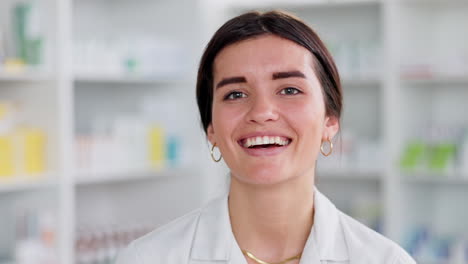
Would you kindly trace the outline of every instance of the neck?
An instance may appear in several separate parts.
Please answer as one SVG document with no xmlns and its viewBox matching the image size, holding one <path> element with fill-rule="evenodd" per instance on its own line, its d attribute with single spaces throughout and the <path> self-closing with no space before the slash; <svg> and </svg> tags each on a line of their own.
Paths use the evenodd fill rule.
<svg viewBox="0 0 468 264">
<path fill-rule="evenodd" d="M 246 250 L 252 253 L 258 258 L 268 262 L 276 262 L 299 254 L 303 250 L 313 224 L 314 201 L 313 196 L 313 174 L 301 177 L 296 177 L 285 182 L 267 186 L 263 186 L 248 184 L 239 181 L 231 175 L 231 183 L 229 195 L 229 210 L 232 228 L 236 240 L 242 250 Z"/>
</svg>

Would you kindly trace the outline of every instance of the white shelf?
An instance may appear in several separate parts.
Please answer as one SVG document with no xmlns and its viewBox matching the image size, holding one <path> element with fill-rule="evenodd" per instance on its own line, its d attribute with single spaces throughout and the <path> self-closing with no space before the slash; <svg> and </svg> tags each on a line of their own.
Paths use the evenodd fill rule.
<svg viewBox="0 0 468 264">
<path fill-rule="evenodd" d="M 96 173 L 89 173 L 81 172 L 75 175 L 76 183 L 77 186 L 84 186 L 101 185 L 117 183 L 122 182 L 128 182 L 146 180 L 150 180 L 167 177 L 172 177 L 183 174 L 187 174 L 188 169 L 180 168 L 176 168 L 172 169 L 168 168 L 163 170 L 147 169 L 137 169 L 120 172 Z"/>
<path fill-rule="evenodd" d="M 243 9 L 271 9 L 272 7 L 277 8 L 291 9 L 304 8 L 326 8 L 343 7 L 350 6 L 354 7 L 358 6 L 367 5 L 379 4 L 383 1 L 377 0 L 320 0 L 310 1 L 304 0 L 286 1 L 278 1 L 272 0 L 259 3 L 255 1 L 248 1 L 244 0 L 241 2 L 237 2 L 234 6 L 234 8 Z"/>
<path fill-rule="evenodd" d="M 358 86 L 363 87 L 379 87 L 382 85 L 382 81 L 377 78 L 364 78 L 360 79 L 358 78 L 355 78 L 351 79 L 344 79 L 342 80 L 342 84 L 345 88 L 347 86 L 354 87 Z"/>
<path fill-rule="evenodd" d="M 451 5 L 449 6 L 456 5 L 464 5 L 468 4 L 468 1 L 466 0 L 406 0 L 402 1 L 403 4 L 416 5 L 426 5 L 424 6 L 431 5 L 438 5 L 442 6 Z M 434 6 L 429 6 L 432 7 Z"/>
<path fill-rule="evenodd" d="M 325 169 L 326 168 L 318 169 L 316 174 L 319 180 L 349 180 L 372 181 L 380 181 L 382 178 L 383 170 L 379 169 L 367 169 L 351 168 L 333 169 L 329 168 Z"/>
<path fill-rule="evenodd" d="M 26 191 L 31 191 L 38 190 L 53 186 L 57 184 L 57 180 L 52 178 L 51 176 L 41 176 L 36 179 L 29 176 L 23 177 L 17 177 L 10 179 L 4 179 L 0 180 L 0 193 L 8 193 Z"/>
<path fill-rule="evenodd" d="M 80 83 L 106 83 L 129 84 L 140 84 L 144 85 L 165 84 L 186 84 L 190 83 L 190 79 L 183 77 L 176 78 L 162 77 L 161 78 L 149 76 L 133 74 L 82 74 L 75 76 L 74 81 Z"/>
<path fill-rule="evenodd" d="M 442 85 L 446 84 L 455 85 L 468 85 L 468 75 L 466 76 L 437 76 L 425 78 L 420 78 L 402 77 L 402 81 L 409 84 L 422 85 Z"/>
<path fill-rule="evenodd" d="M 46 81 L 51 81 L 54 79 L 52 74 L 36 71 L 28 71 L 28 70 L 16 72 L 9 72 L 1 71 L 0 69 L 0 81 L 7 82 L 25 82 Z"/>
<path fill-rule="evenodd" d="M 455 185 L 468 186 L 468 174 L 436 174 L 432 173 L 428 174 L 424 173 L 416 173 L 412 174 L 404 174 L 402 177 L 402 181 L 409 183 L 420 184 L 446 185 Z"/>
</svg>

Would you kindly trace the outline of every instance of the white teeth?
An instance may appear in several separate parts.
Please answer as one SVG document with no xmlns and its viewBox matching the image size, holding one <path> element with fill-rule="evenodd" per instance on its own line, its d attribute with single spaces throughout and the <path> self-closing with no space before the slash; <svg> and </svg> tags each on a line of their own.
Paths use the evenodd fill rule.
<svg viewBox="0 0 468 264">
<path fill-rule="evenodd" d="M 246 139 L 243 146 L 247 148 L 253 146 L 261 145 L 276 144 L 284 146 L 285 145 L 289 144 L 289 140 L 288 139 L 284 139 L 278 136 L 271 136 L 273 137 L 265 136 L 261 136 L 257 137 L 254 137 Z"/>
<path fill-rule="evenodd" d="M 281 143 L 281 140 L 279 136 L 276 136 L 274 139 L 274 143 L 279 144 Z"/>
<path fill-rule="evenodd" d="M 256 140 L 254 145 L 262 145 L 263 143 L 263 138 L 261 137 L 256 137 Z"/>
</svg>

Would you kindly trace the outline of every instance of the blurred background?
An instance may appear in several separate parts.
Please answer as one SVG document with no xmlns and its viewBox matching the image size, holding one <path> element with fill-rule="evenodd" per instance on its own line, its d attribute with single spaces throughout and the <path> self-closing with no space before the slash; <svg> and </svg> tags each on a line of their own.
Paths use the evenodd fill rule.
<svg viewBox="0 0 468 264">
<path fill-rule="evenodd" d="M 228 172 L 226 165 L 211 162 L 208 144 L 201 129 L 195 98 L 195 85 L 197 65 L 204 47 L 215 30 L 229 18 L 246 11 L 278 8 L 292 12 L 308 22 L 321 36 L 333 54 L 342 76 L 345 104 L 338 150 L 329 158 L 319 158 L 316 184 L 339 208 L 375 230 L 395 240 L 423 264 L 468 264 L 468 116 L 468 0 L 264 0 L 260 1 L 172 0 L 0 0 L 0 264 L 112 264 L 116 252 L 133 239 L 194 209 L 226 191 Z"/>
</svg>

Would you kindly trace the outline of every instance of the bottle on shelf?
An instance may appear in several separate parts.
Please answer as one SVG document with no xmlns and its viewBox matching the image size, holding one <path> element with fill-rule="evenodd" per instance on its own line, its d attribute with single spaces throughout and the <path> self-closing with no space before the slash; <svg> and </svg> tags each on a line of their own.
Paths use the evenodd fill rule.
<svg viewBox="0 0 468 264">
<path fill-rule="evenodd" d="M 58 264 L 56 249 L 56 219 L 54 214 L 49 211 L 29 210 L 24 210 L 17 216 L 16 223 L 16 236 L 15 259 L 15 264 Z"/>
<path fill-rule="evenodd" d="M 457 172 L 462 165 L 457 158 L 457 154 L 459 156 L 461 148 L 460 136 L 462 129 L 460 126 L 449 126 L 437 124 L 431 124 L 419 132 L 420 136 L 414 137 L 414 139 L 409 140 L 403 150 L 400 161 L 400 166 L 403 171 L 409 173 L 422 173 L 444 177 L 448 175 L 452 175 Z"/>
<path fill-rule="evenodd" d="M 149 232 L 153 228 L 149 225 L 140 223 L 139 224 L 115 225 L 93 225 L 86 228 L 81 227 L 77 229 L 77 233 L 75 245 L 77 264 L 109 264 L 113 263 L 119 251 L 126 247 L 130 242 L 143 235 Z"/>
<path fill-rule="evenodd" d="M 381 74 L 380 42 L 373 38 L 371 39 L 347 40 L 339 40 L 327 41 L 327 46 L 329 46 L 330 50 L 334 57 L 338 67 L 340 70 L 340 74 L 343 80 L 378 80 Z"/>
<path fill-rule="evenodd" d="M 13 176 L 15 172 L 14 152 L 13 139 L 14 119 L 13 115 L 14 115 L 11 104 L 6 102 L 0 102 L 0 178 L 8 178 Z"/>
<path fill-rule="evenodd" d="M 466 127 L 462 136 L 461 141 L 460 147 L 458 151 L 458 163 L 460 168 L 460 172 L 463 177 L 468 179 L 468 127 Z"/>
<path fill-rule="evenodd" d="M 415 226 L 414 228 L 410 229 L 405 238 L 404 246 L 413 257 L 420 263 L 438 263 L 461 264 L 468 264 L 468 239 L 462 235 L 450 235 L 437 233 L 426 226 Z"/>
<path fill-rule="evenodd" d="M 18 3 L 14 6 L 13 13 L 14 22 L 13 27 L 14 36 L 18 54 L 17 53 L 18 58 L 25 62 L 26 65 L 37 66 L 43 64 L 43 53 L 44 39 L 43 26 L 41 22 L 42 13 L 40 9 L 42 5 L 31 1 L 23 2 Z"/>
<path fill-rule="evenodd" d="M 127 113 L 111 117 L 98 116 L 92 121 L 90 134 L 78 134 L 75 139 L 77 155 L 76 165 L 81 174 L 100 175 L 104 173 L 110 173 L 148 171 L 159 171 L 166 168 L 176 168 L 184 165 L 184 151 L 179 128 L 175 128 L 173 124 L 175 121 L 164 115 L 168 109 L 164 108 L 165 104 L 153 97 L 154 101 L 145 101 L 142 104 L 144 109 L 138 113 L 131 114 Z M 146 105 L 150 102 L 151 106 Z"/>
<path fill-rule="evenodd" d="M 83 38 L 76 40 L 74 44 L 74 71 L 79 76 L 86 76 L 91 75 L 117 77 L 135 76 L 145 78 L 150 78 L 158 77 L 165 78 L 183 75 L 187 72 L 186 65 L 183 65 L 185 49 L 179 45 L 176 40 L 169 38 L 161 38 L 149 37 L 146 35 L 132 35 L 124 37 L 110 38 L 95 37 L 87 39 Z"/>
</svg>

